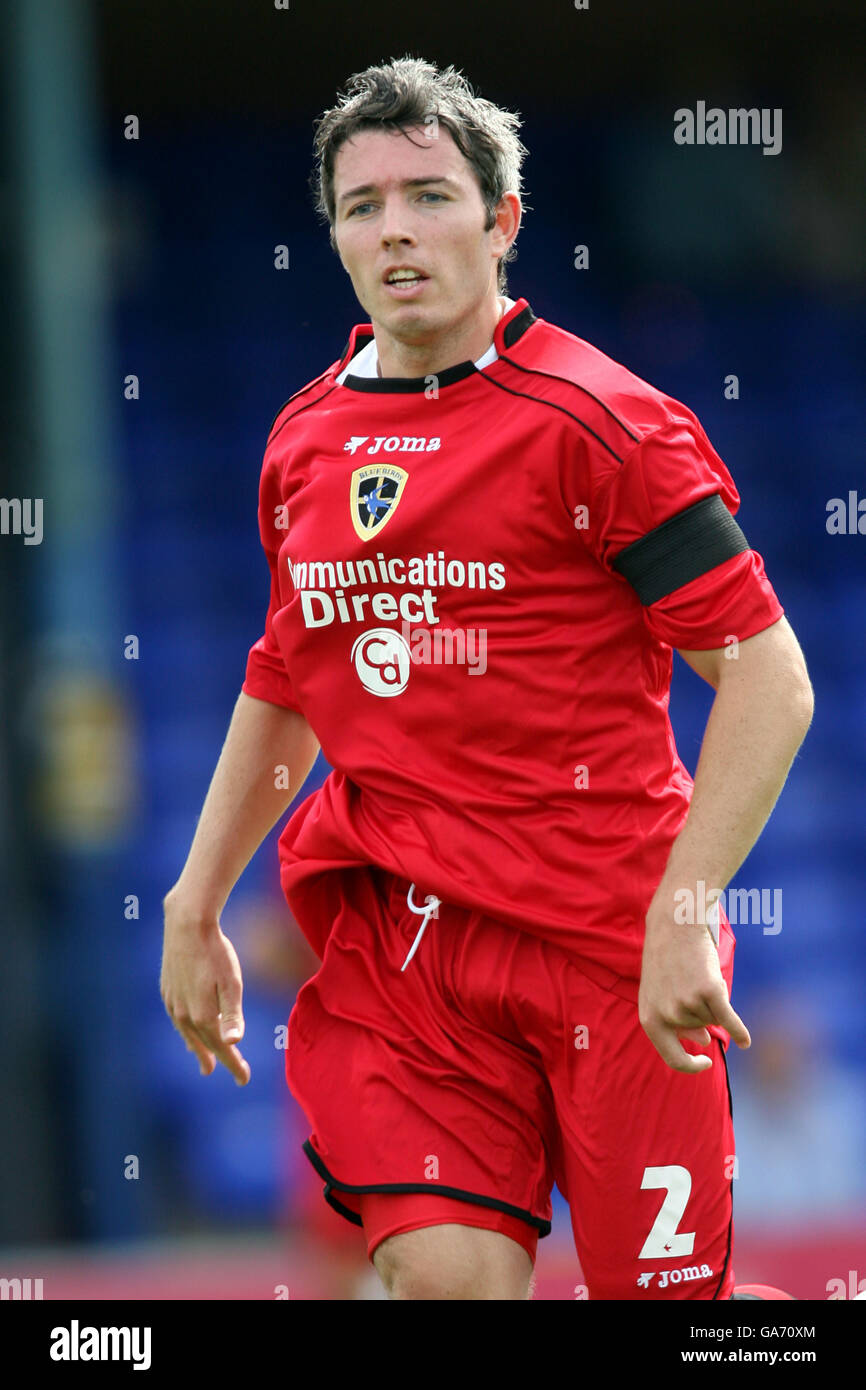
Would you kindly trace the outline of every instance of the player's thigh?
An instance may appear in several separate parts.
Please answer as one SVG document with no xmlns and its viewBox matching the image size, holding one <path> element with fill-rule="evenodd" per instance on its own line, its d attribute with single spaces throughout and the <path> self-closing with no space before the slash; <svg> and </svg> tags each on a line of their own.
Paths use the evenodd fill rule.
<svg viewBox="0 0 866 1390">
<path fill-rule="evenodd" d="M 525 1300 L 529 1295 L 534 1266 L 525 1248 L 509 1236 L 497 1231 L 450 1223 L 429 1226 L 393 1235 L 382 1241 L 373 1253 L 373 1262 L 391 1299 L 399 1300 Z"/>
<path fill-rule="evenodd" d="M 510 1214 L 544 1235 L 549 1230 L 552 1177 L 549 1154 L 556 1135 L 553 1101 L 539 1056 L 517 1036 L 501 1036 L 492 1020 L 474 1008 L 478 974 L 486 988 L 494 963 L 468 913 L 444 905 L 405 973 L 401 968 L 418 927 L 409 908 L 398 917 L 400 899 L 383 904 L 372 890 L 367 902 L 358 898 L 368 880 L 360 877 L 328 942 L 322 967 L 301 989 L 290 1019 L 285 1069 L 291 1090 L 307 1115 L 312 1131 L 307 1154 L 340 1204 L 358 1215 L 365 1198 L 379 1194 L 437 1205 L 449 1195 L 465 1204 L 479 1200 L 489 1217 L 475 1223 L 484 1229 Z M 413 1226 L 440 1224 L 439 1209 L 420 1222 L 413 1209 Z M 384 1226 L 367 1234 L 383 1237 L 397 1232 Z"/>
<path fill-rule="evenodd" d="M 560 1127 L 559 1183 L 569 1202 L 575 1239 L 590 1298 L 626 1300 L 727 1298 L 734 1282 L 731 1260 L 734 1141 L 726 1066 L 722 1045 L 714 1039 L 711 1046 L 712 1068 L 696 1075 L 675 1072 L 662 1060 L 639 1024 L 637 1006 L 598 990 L 595 1008 L 588 994 L 583 1002 L 589 1020 L 582 1050 L 574 1047 L 555 1080 L 554 1091 Z M 687 1050 L 700 1053 L 699 1047 L 686 1042 Z"/>
</svg>

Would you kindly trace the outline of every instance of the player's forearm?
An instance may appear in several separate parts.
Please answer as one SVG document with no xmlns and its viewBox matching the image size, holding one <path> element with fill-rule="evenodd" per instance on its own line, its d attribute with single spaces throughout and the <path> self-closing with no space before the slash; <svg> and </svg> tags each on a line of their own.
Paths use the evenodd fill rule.
<svg viewBox="0 0 866 1390">
<path fill-rule="evenodd" d="M 703 739 L 688 819 L 674 844 L 653 904 L 664 917 L 670 912 L 674 893 L 686 888 L 694 892 L 701 879 L 707 891 L 724 889 L 755 844 L 774 807 L 811 720 L 813 707 L 812 694 L 807 675 L 792 681 L 790 671 L 769 661 L 741 671 L 733 662 L 720 681 Z"/>
<path fill-rule="evenodd" d="M 167 914 L 205 922 L 215 921 L 249 860 L 305 782 L 318 751 L 318 743 L 306 720 L 294 711 L 241 694 L 235 707 L 224 744 L 212 778 L 186 862 L 177 882 L 165 898 Z"/>
</svg>

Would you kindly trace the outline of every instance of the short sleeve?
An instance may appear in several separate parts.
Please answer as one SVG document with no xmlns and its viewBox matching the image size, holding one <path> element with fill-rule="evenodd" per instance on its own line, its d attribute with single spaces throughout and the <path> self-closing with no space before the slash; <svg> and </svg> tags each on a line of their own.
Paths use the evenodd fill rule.
<svg viewBox="0 0 866 1390">
<path fill-rule="evenodd" d="M 242 690 L 245 694 L 264 701 L 289 708 L 301 713 L 275 634 L 274 620 L 282 605 L 278 573 L 279 538 L 284 534 L 275 524 L 281 504 L 277 480 L 266 459 L 260 487 L 259 508 L 259 527 L 261 540 L 270 571 L 270 595 L 263 634 L 249 650 Z"/>
<path fill-rule="evenodd" d="M 673 647 L 698 650 L 724 647 L 733 635 L 741 641 L 774 624 L 784 612 L 765 572 L 762 557 L 752 549 L 734 517 L 741 502 L 732 478 L 695 417 L 668 422 L 634 445 L 620 462 L 605 461 L 597 476 L 590 478 L 589 523 L 583 539 L 606 570 L 629 584 L 643 607 L 645 622 L 654 636 Z"/>
</svg>

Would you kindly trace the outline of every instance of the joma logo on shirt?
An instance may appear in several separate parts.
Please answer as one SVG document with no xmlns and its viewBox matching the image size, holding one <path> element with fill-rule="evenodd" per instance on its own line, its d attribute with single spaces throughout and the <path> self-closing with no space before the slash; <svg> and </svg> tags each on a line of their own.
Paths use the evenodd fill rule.
<svg viewBox="0 0 866 1390">
<path fill-rule="evenodd" d="M 699 1266 L 695 1265 L 671 1270 L 663 1270 L 658 1272 L 658 1287 L 665 1288 L 672 1284 L 676 1284 L 711 1277 L 714 1271 L 705 1263 Z M 638 1278 L 637 1283 L 639 1287 L 645 1288 L 649 1286 L 656 1277 L 656 1273 L 644 1272 Z"/>
<path fill-rule="evenodd" d="M 377 454 L 382 448 L 386 452 L 416 452 L 435 451 L 440 448 L 441 441 L 440 437 L 421 437 L 379 436 L 373 438 L 373 444 L 365 452 L 369 455 Z M 353 436 L 343 445 L 344 451 L 354 454 L 359 447 L 368 441 L 369 436 Z"/>
</svg>

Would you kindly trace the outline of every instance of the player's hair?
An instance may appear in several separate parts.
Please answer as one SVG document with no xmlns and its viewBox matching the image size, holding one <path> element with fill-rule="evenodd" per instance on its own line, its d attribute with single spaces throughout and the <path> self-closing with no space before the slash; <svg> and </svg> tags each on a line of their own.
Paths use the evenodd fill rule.
<svg viewBox="0 0 866 1390">
<path fill-rule="evenodd" d="M 432 118 L 446 129 L 476 174 L 486 214 L 485 232 L 495 225 L 495 211 L 505 190 L 522 194 L 521 166 L 528 151 L 516 135 L 522 124 L 520 116 L 475 95 L 468 81 L 452 66 L 440 72 L 433 63 L 407 55 L 353 74 L 335 106 L 325 111 L 315 123 L 314 150 L 318 163 L 309 180 L 318 215 L 329 223 L 331 247 L 336 251 L 335 224 L 334 165 L 338 149 L 360 129 L 381 128 L 405 131 L 405 127 L 431 128 Z M 507 291 L 506 263 L 517 258 L 514 242 L 499 260 L 497 277 L 499 294 Z"/>
</svg>

